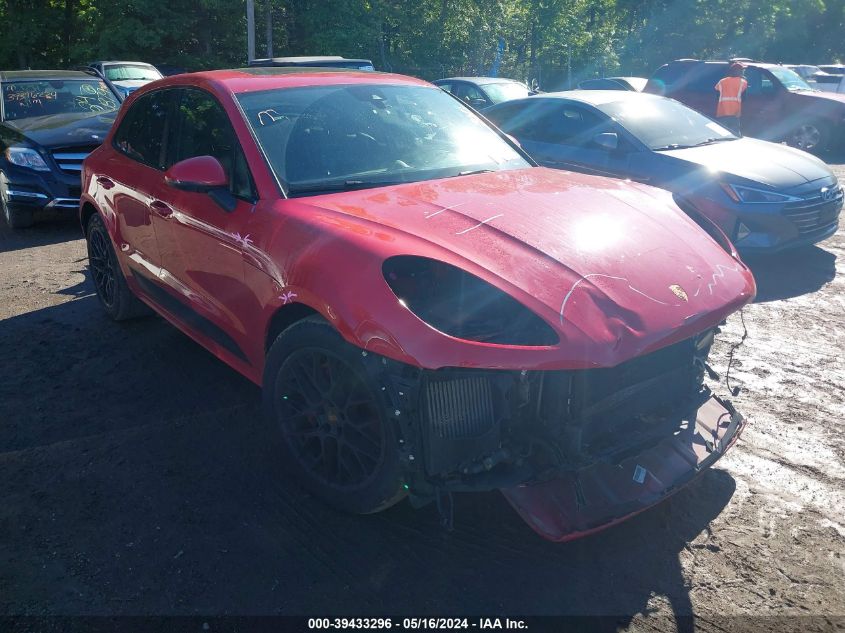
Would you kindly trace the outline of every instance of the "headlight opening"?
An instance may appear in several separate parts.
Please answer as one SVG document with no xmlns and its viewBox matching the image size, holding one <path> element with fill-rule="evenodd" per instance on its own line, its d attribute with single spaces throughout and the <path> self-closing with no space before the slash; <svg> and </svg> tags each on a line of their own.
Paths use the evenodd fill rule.
<svg viewBox="0 0 845 633">
<path fill-rule="evenodd" d="M 551 346 L 560 342 L 557 333 L 542 319 L 509 295 L 474 275 L 449 264 L 428 258 L 416 256 L 395 256 L 384 261 L 383 268 L 384 278 L 399 301 L 420 319 L 437 330 L 456 338 L 492 344 L 523 346 Z"/>
</svg>

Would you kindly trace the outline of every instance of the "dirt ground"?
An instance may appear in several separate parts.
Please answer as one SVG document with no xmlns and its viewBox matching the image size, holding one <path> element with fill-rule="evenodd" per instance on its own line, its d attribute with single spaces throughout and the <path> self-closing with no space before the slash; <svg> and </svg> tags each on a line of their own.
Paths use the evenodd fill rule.
<svg viewBox="0 0 845 633">
<path fill-rule="evenodd" d="M 158 317 L 116 325 L 101 313 L 87 271 L 84 243 L 72 219 L 14 233 L 0 227 L 0 615 L 248 614 L 349 615 L 546 614 L 611 615 L 616 626 L 656 630 L 725 630 L 730 616 L 776 616 L 764 621 L 776 631 L 780 616 L 845 616 L 845 229 L 817 247 L 751 263 L 760 286 L 757 301 L 743 312 L 749 337 L 737 352 L 732 377 L 744 390 L 735 402 L 751 421 L 740 442 L 720 463 L 668 502 L 606 532 L 564 545 L 545 542 L 524 525 L 498 493 L 458 496 L 453 533 L 442 532 L 434 507 L 414 511 L 406 502 L 378 516 L 357 517 L 335 514 L 285 478 L 259 425 L 259 390 Z M 742 321 L 734 315 L 721 337 L 714 355 L 716 370 L 724 371 L 729 345 L 740 340 Z"/>
</svg>

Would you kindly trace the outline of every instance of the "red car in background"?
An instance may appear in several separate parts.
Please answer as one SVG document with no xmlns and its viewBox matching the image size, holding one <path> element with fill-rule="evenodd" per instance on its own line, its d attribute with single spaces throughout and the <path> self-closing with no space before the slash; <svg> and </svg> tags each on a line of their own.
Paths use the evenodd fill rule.
<svg viewBox="0 0 845 633">
<path fill-rule="evenodd" d="M 461 491 L 501 489 L 513 506 L 542 536 L 560 541 L 608 526 L 663 499 L 717 460 L 735 441 L 745 421 L 729 402 L 713 395 L 702 382 L 716 326 L 754 297 L 754 280 L 724 235 L 704 219 L 691 220 L 663 192 L 638 184 L 537 168 L 514 144 L 447 93 L 423 81 L 395 75 L 343 71 L 246 69 L 175 76 L 146 86 L 129 96 L 107 141 L 84 162 L 81 222 L 87 237 L 91 271 L 102 307 L 117 321 L 151 308 L 263 389 L 267 416 L 280 436 L 281 457 L 309 489 L 336 507 L 359 513 L 380 511 L 408 495 L 420 503 Z"/>
<path fill-rule="evenodd" d="M 842 147 L 845 137 L 845 96 L 820 91 L 812 87 L 797 73 L 781 65 L 742 60 L 748 87 L 742 98 L 742 131 L 744 135 L 777 142 L 785 141 L 795 147 L 815 153 Z M 710 117 L 715 118 L 718 94 L 715 89 L 716 82 L 726 76 L 731 62 L 681 59 L 659 67 L 646 85 L 645 91 L 673 98 Z"/>
</svg>

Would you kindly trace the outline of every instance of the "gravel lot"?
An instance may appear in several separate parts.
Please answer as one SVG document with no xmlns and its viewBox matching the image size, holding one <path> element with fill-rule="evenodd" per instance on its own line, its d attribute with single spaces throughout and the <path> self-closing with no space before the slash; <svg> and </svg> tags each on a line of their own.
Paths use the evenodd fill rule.
<svg viewBox="0 0 845 633">
<path fill-rule="evenodd" d="M 749 337 L 737 353 L 732 378 L 745 389 L 735 402 L 751 421 L 740 442 L 718 465 L 668 502 L 602 534 L 566 544 L 545 543 L 523 524 L 498 493 L 457 497 L 454 532 L 443 533 L 433 506 L 415 512 L 406 502 L 378 516 L 353 517 L 334 514 L 281 474 L 274 448 L 259 431 L 259 390 L 156 316 L 122 325 L 108 321 L 98 306 L 87 271 L 84 243 L 73 220 L 13 233 L 0 229 L 0 615 L 245 614 L 493 615 L 579 614 L 619 616 L 613 622 L 648 630 L 692 629 L 725 630 L 724 616 L 845 616 L 845 309 L 845 228 L 818 247 L 751 263 L 760 286 L 757 302 L 744 311 Z M 716 369 L 724 371 L 729 345 L 739 340 L 743 325 L 735 315 L 721 336 L 714 357 Z"/>
</svg>

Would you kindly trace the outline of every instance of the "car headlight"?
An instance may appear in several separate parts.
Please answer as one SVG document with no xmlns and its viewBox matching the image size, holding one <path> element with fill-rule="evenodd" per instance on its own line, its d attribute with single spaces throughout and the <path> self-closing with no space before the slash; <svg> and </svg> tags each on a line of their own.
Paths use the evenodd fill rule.
<svg viewBox="0 0 845 633">
<path fill-rule="evenodd" d="M 401 304 L 423 321 L 441 332 L 456 338 L 494 344 L 524 346 L 549 346 L 559 343 L 559 337 L 548 324 L 520 303 L 499 289 L 479 278 L 452 265 L 428 258 L 415 256 L 395 256 L 384 261 L 383 270 L 385 280 Z"/>
<path fill-rule="evenodd" d="M 38 171 L 50 171 L 50 167 L 46 163 L 41 155 L 34 149 L 22 147 L 9 147 L 5 153 L 6 159 L 12 164 Z"/>
<path fill-rule="evenodd" d="M 778 203 L 800 201 L 801 198 L 762 189 L 726 183 L 721 183 L 721 187 L 725 192 L 734 202 L 743 203 Z"/>
</svg>

